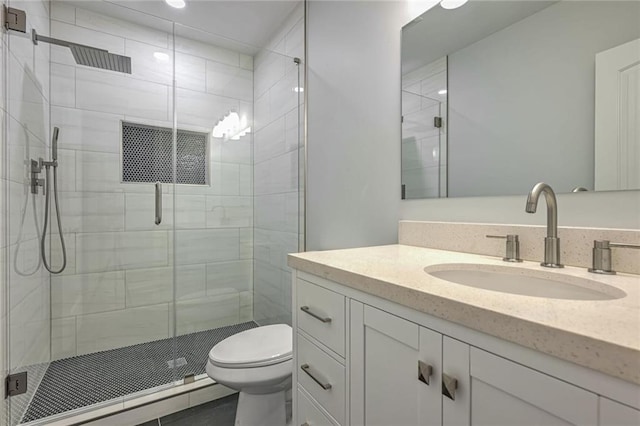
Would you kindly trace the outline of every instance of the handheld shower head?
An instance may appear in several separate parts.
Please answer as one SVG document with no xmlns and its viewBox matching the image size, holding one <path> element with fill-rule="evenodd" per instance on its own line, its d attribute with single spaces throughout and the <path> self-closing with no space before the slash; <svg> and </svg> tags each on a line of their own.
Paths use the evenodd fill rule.
<svg viewBox="0 0 640 426">
<path fill-rule="evenodd" d="M 57 161 L 58 141 L 59 130 L 58 126 L 53 128 L 52 143 L 52 160 L 53 162 Z"/>
</svg>

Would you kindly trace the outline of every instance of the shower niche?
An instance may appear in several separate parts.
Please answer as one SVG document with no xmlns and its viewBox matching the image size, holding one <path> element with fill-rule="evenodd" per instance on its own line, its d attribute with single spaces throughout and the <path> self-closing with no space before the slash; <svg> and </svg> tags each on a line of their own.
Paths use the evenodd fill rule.
<svg viewBox="0 0 640 426">
<path fill-rule="evenodd" d="M 28 372 L 27 393 L 6 399 L 6 425 L 40 425 L 106 407 L 121 410 L 128 401 L 182 385 L 185 379 L 208 380 L 204 370 L 209 350 L 223 338 L 258 325 L 290 322 L 290 271 L 286 265 L 286 253 L 301 250 L 303 166 L 302 111 L 304 78 L 303 4 L 265 1 L 256 12 L 272 24 L 259 45 L 190 26 L 152 8 L 160 3 L 140 2 L 140 11 L 101 1 L 71 2 L 25 1 L 26 32 L 7 31 L 2 35 L 8 58 L 2 75 L 11 91 L 6 98 L 7 135 L 4 139 L 2 189 L 8 202 L 1 220 L 8 231 L 0 247 L 7 273 L 2 285 L 7 351 L 2 370 L 9 373 Z M 33 176 L 38 194 L 31 193 L 31 158 L 43 169 Z M 211 13 L 217 10 L 216 2 L 197 2 Z"/>
</svg>

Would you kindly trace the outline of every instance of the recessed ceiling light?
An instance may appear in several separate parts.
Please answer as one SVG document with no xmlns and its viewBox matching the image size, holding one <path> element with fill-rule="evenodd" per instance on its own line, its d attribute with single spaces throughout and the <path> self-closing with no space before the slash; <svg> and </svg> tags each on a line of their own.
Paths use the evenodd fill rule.
<svg viewBox="0 0 640 426">
<path fill-rule="evenodd" d="M 441 7 L 445 9 L 455 9 L 465 4 L 468 0 L 442 0 L 440 3 Z"/>
<path fill-rule="evenodd" d="M 170 6 L 176 8 L 180 8 L 178 9 L 184 8 L 186 4 L 184 0 L 165 0 L 166 3 Z"/>
<path fill-rule="evenodd" d="M 443 95 L 447 94 L 447 89 L 443 89 L 439 91 L 438 92 L 439 95 Z"/>
<path fill-rule="evenodd" d="M 155 59 L 161 62 L 165 62 L 169 60 L 169 56 L 167 53 L 156 51 L 158 52 L 154 52 L 153 55 Z"/>
</svg>

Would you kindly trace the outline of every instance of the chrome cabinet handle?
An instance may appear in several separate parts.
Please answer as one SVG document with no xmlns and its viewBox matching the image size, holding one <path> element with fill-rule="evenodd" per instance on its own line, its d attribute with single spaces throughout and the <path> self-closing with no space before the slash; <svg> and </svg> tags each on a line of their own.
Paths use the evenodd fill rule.
<svg viewBox="0 0 640 426">
<path fill-rule="evenodd" d="M 313 317 L 324 323 L 329 323 L 333 320 L 329 317 L 324 317 L 310 310 L 311 309 L 307 306 L 302 306 L 300 309 L 304 312 Z"/>
<path fill-rule="evenodd" d="M 443 373 L 442 376 L 442 394 L 450 399 L 455 401 L 455 397 L 456 391 L 458 387 L 458 380 L 453 377 Z"/>
<path fill-rule="evenodd" d="M 433 368 L 432 366 L 421 361 L 418 361 L 418 380 L 426 384 L 426 385 L 430 385 L 430 378 L 433 372 Z"/>
<path fill-rule="evenodd" d="M 332 385 L 329 383 L 322 383 L 324 382 L 315 376 L 311 371 L 311 367 L 307 364 L 303 364 L 302 366 L 301 364 L 301 369 L 313 380 L 320 386 L 325 390 L 328 390 L 332 388 Z"/>
<path fill-rule="evenodd" d="M 161 182 L 156 182 L 155 185 L 155 224 L 158 225 L 162 222 L 162 186 Z"/>
<path fill-rule="evenodd" d="M 301 424 L 301 426 L 311 426 L 308 422 L 304 422 L 306 423 Z"/>
</svg>

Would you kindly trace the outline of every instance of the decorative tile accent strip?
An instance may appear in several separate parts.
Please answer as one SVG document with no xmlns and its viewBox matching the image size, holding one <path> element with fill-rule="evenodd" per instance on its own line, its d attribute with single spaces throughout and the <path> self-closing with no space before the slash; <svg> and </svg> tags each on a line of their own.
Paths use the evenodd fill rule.
<svg viewBox="0 0 640 426">
<path fill-rule="evenodd" d="M 544 238 L 546 234 L 546 226 L 485 224 L 445 222 L 399 221 L 399 244 L 501 257 L 505 254 L 505 240 L 486 238 L 486 235 L 495 235 L 518 234 L 520 241 L 520 252 L 522 259 L 532 261 L 542 261 L 544 254 Z M 591 267 L 593 240 L 609 240 L 614 242 L 640 245 L 640 230 L 595 228 L 558 227 L 558 235 L 561 241 L 561 262 L 567 265 L 587 268 Z M 640 250 L 613 248 L 613 269 L 619 272 L 640 274 Z"/>
</svg>

